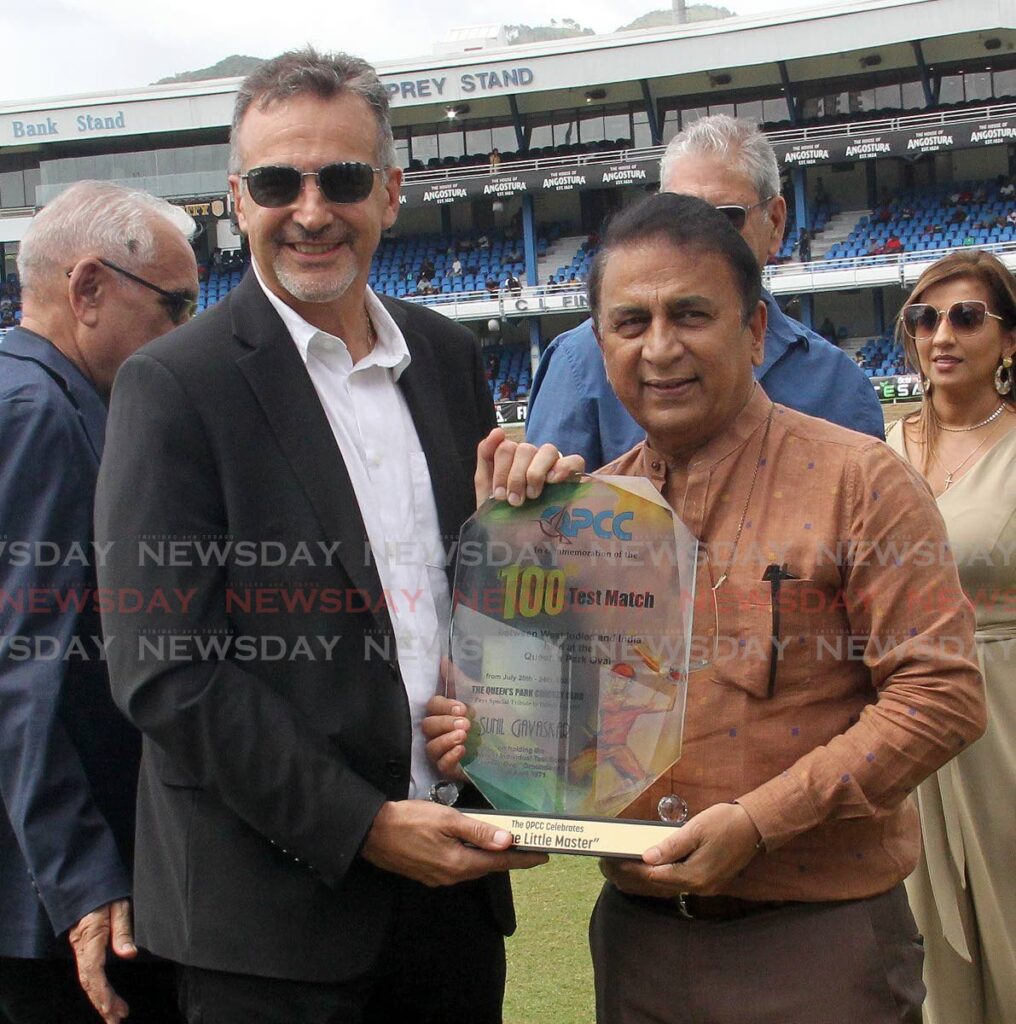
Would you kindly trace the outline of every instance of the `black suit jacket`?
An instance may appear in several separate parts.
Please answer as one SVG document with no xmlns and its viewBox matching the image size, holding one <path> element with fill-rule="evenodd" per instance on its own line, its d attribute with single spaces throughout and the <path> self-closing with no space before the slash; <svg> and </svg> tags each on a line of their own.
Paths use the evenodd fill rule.
<svg viewBox="0 0 1016 1024">
<path fill-rule="evenodd" d="M 351 483 L 320 402 L 296 346 L 250 272 L 229 297 L 198 319 L 147 346 L 123 365 L 114 387 L 96 504 L 96 539 L 113 544 L 99 581 L 124 596 L 105 617 L 114 699 L 145 736 L 139 789 L 135 892 L 138 941 L 161 955 L 194 966 L 293 979 L 333 981 L 356 975 L 374 963 L 400 881 L 357 856 L 381 803 L 407 797 L 410 771 L 410 717 L 389 620 Z M 429 466 L 442 534 L 449 544 L 473 509 L 475 446 L 495 422 L 477 345 L 469 331 L 426 308 L 385 300 L 408 345 L 412 361 L 399 379 Z M 501 875 L 475 884 L 479 913 L 492 913 L 505 933 L 514 927 L 507 878 Z"/>
</svg>

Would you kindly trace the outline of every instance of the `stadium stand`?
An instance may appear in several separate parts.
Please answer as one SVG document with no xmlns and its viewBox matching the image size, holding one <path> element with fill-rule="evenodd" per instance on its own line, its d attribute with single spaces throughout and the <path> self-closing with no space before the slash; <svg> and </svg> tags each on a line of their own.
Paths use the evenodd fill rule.
<svg viewBox="0 0 1016 1024">
<path fill-rule="evenodd" d="M 862 216 L 845 242 L 833 245 L 825 254 L 825 260 L 846 259 L 887 254 L 886 243 L 893 238 L 899 239 L 899 252 L 933 251 L 964 246 L 983 246 L 1012 241 L 1016 236 L 1016 199 L 1004 197 L 998 192 L 1007 183 L 1003 181 L 960 181 L 925 189 L 906 192 L 882 205 L 869 215 Z"/>
<path fill-rule="evenodd" d="M 526 398 L 533 354 L 585 315 L 584 285 L 604 217 L 656 185 L 658 160 L 667 141 L 682 127 L 707 114 L 727 113 L 756 120 L 769 132 L 781 164 L 789 221 L 781 247 L 766 271 L 767 288 L 806 322 L 833 321 L 835 341 L 860 357 L 873 380 L 906 369 L 889 333 L 902 291 L 926 263 L 954 247 L 989 246 L 1016 268 L 1016 189 L 1008 182 L 1016 167 L 1009 153 L 1016 136 L 1016 23 L 992 0 L 968 0 L 959 9 L 949 0 L 847 0 L 803 10 L 573 40 L 383 63 L 378 67 L 392 95 L 397 163 L 404 168 L 402 214 L 376 254 L 369 281 L 377 292 L 433 305 L 446 315 L 471 324 L 495 357 L 490 389 Z M 124 180 L 181 202 L 200 220 L 201 310 L 215 304 L 237 284 L 245 268 L 229 221 L 226 170 L 231 81 L 140 88 L 130 96 L 105 94 L 4 105 L 0 113 L 0 233 L 0 264 L 10 279 L 19 236 L 33 209 L 79 176 Z M 519 331 L 483 332 L 492 316 L 529 331 L 529 344 L 506 344 Z M 0 332 L 20 315 L 16 298 L 0 309 Z M 102 128 L 103 116 L 122 110 L 126 130 Z M 767 39 L 779 32 L 782 60 L 767 59 Z"/>
</svg>

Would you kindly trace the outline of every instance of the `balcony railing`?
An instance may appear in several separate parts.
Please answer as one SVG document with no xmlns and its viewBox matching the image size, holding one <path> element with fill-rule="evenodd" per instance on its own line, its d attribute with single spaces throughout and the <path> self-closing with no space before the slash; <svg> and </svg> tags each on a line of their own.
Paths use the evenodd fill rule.
<svg viewBox="0 0 1016 1024">
<path fill-rule="evenodd" d="M 882 132 L 948 125 L 1016 115 L 1016 103 L 1001 103 L 982 107 L 898 116 L 840 124 L 797 127 L 764 132 L 771 143 L 784 145 L 799 142 L 859 136 Z M 661 158 L 666 146 L 657 146 L 585 153 L 565 156 L 548 156 L 535 159 L 523 159 L 499 163 L 499 174 L 582 166 L 593 163 L 637 162 Z M 452 166 L 405 172 L 405 182 L 432 182 L 473 177 L 489 177 L 492 172 L 488 163 L 467 166 Z"/>
</svg>

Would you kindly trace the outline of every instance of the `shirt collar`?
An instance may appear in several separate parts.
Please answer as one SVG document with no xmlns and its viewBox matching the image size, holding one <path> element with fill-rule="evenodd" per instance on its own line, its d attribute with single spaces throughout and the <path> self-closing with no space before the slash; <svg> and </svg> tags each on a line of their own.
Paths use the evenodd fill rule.
<svg viewBox="0 0 1016 1024">
<path fill-rule="evenodd" d="M 373 325 L 377 339 L 374 349 L 356 364 L 355 369 L 359 370 L 372 366 L 378 366 L 392 370 L 393 380 L 397 380 L 412 360 L 404 337 L 387 310 L 369 287 L 365 291 L 365 307 Z M 256 262 L 252 258 L 252 267 L 256 278 L 266 297 L 283 321 L 302 359 L 306 364 L 312 344 L 325 350 L 338 348 L 349 361 L 348 350 L 343 340 L 314 326 L 272 292 L 265 284 Z M 348 369 L 354 369 L 350 360 Z"/>
<path fill-rule="evenodd" d="M 767 326 L 765 338 L 765 349 L 763 362 L 755 371 L 756 379 L 761 380 L 777 361 L 779 361 L 792 345 L 801 344 L 808 348 L 808 339 L 806 330 L 803 325 L 786 316 L 779 307 L 773 296 L 763 288 L 762 298 L 767 308 Z"/>
<path fill-rule="evenodd" d="M 11 330 L 4 342 L 7 351 L 35 359 L 61 375 L 69 387 L 78 397 L 87 396 L 89 400 L 94 399 L 105 405 L 105 400 L 92 383 L 77 365 L 48 339 L 26 328 L 19 326 Z"/>
<path fill-rule="evenodd" d="M 761 386 L 756 383 L 751 396 L 742 410 L 725 430 L 712 438 L 690 458 L 688 465 L 689 472 L 711 468 L 747 442 L 768 416 L 773 404 Z M 645 441 L 642 452 L 642 473 L 662 486 L 661 474 L 667 464 L 664 456 L 656 452 Z"/>
</svg>

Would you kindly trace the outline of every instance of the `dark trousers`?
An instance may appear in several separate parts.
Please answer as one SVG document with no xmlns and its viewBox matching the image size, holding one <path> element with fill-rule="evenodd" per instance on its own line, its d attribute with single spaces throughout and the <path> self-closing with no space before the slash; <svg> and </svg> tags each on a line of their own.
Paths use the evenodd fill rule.
<svg viewBox="0 0 1016 1024">
<path fill-rule="evenodd" d="M 99 1024 L 101 1019 L 80 988 L 73 960 L 56 960 L 0 958 L 0 1024 Z M 148 959 L 137 962 L 109 962 L 107 972 L 113 987 L 130 1007 L 129 1024 L 180 1024 L 173 965 Z"/>
<path fill-rule="evenodd" d="M 870 899 L 810 904 L 797 903 L 730 921 L 688 921 L 667 901 L 625 896 L 608 883 L 602 891 L 589 926 L 599 1024 L 921 1024 L 923 948 L 902 885 Z"/>
<path fill-rule="evenodd" d="M 326 984 L 243 975 L 186 966 L 179 968 L 180 1006 L 189 1024 L 426 1024 L 501 1024 L 505 971 L 504 941 L 488 910 L 466 886 L 432 889 L 400 879 L 398 905 L 379 959 L 369 973 L 346 981 Z"/>
</svg>

